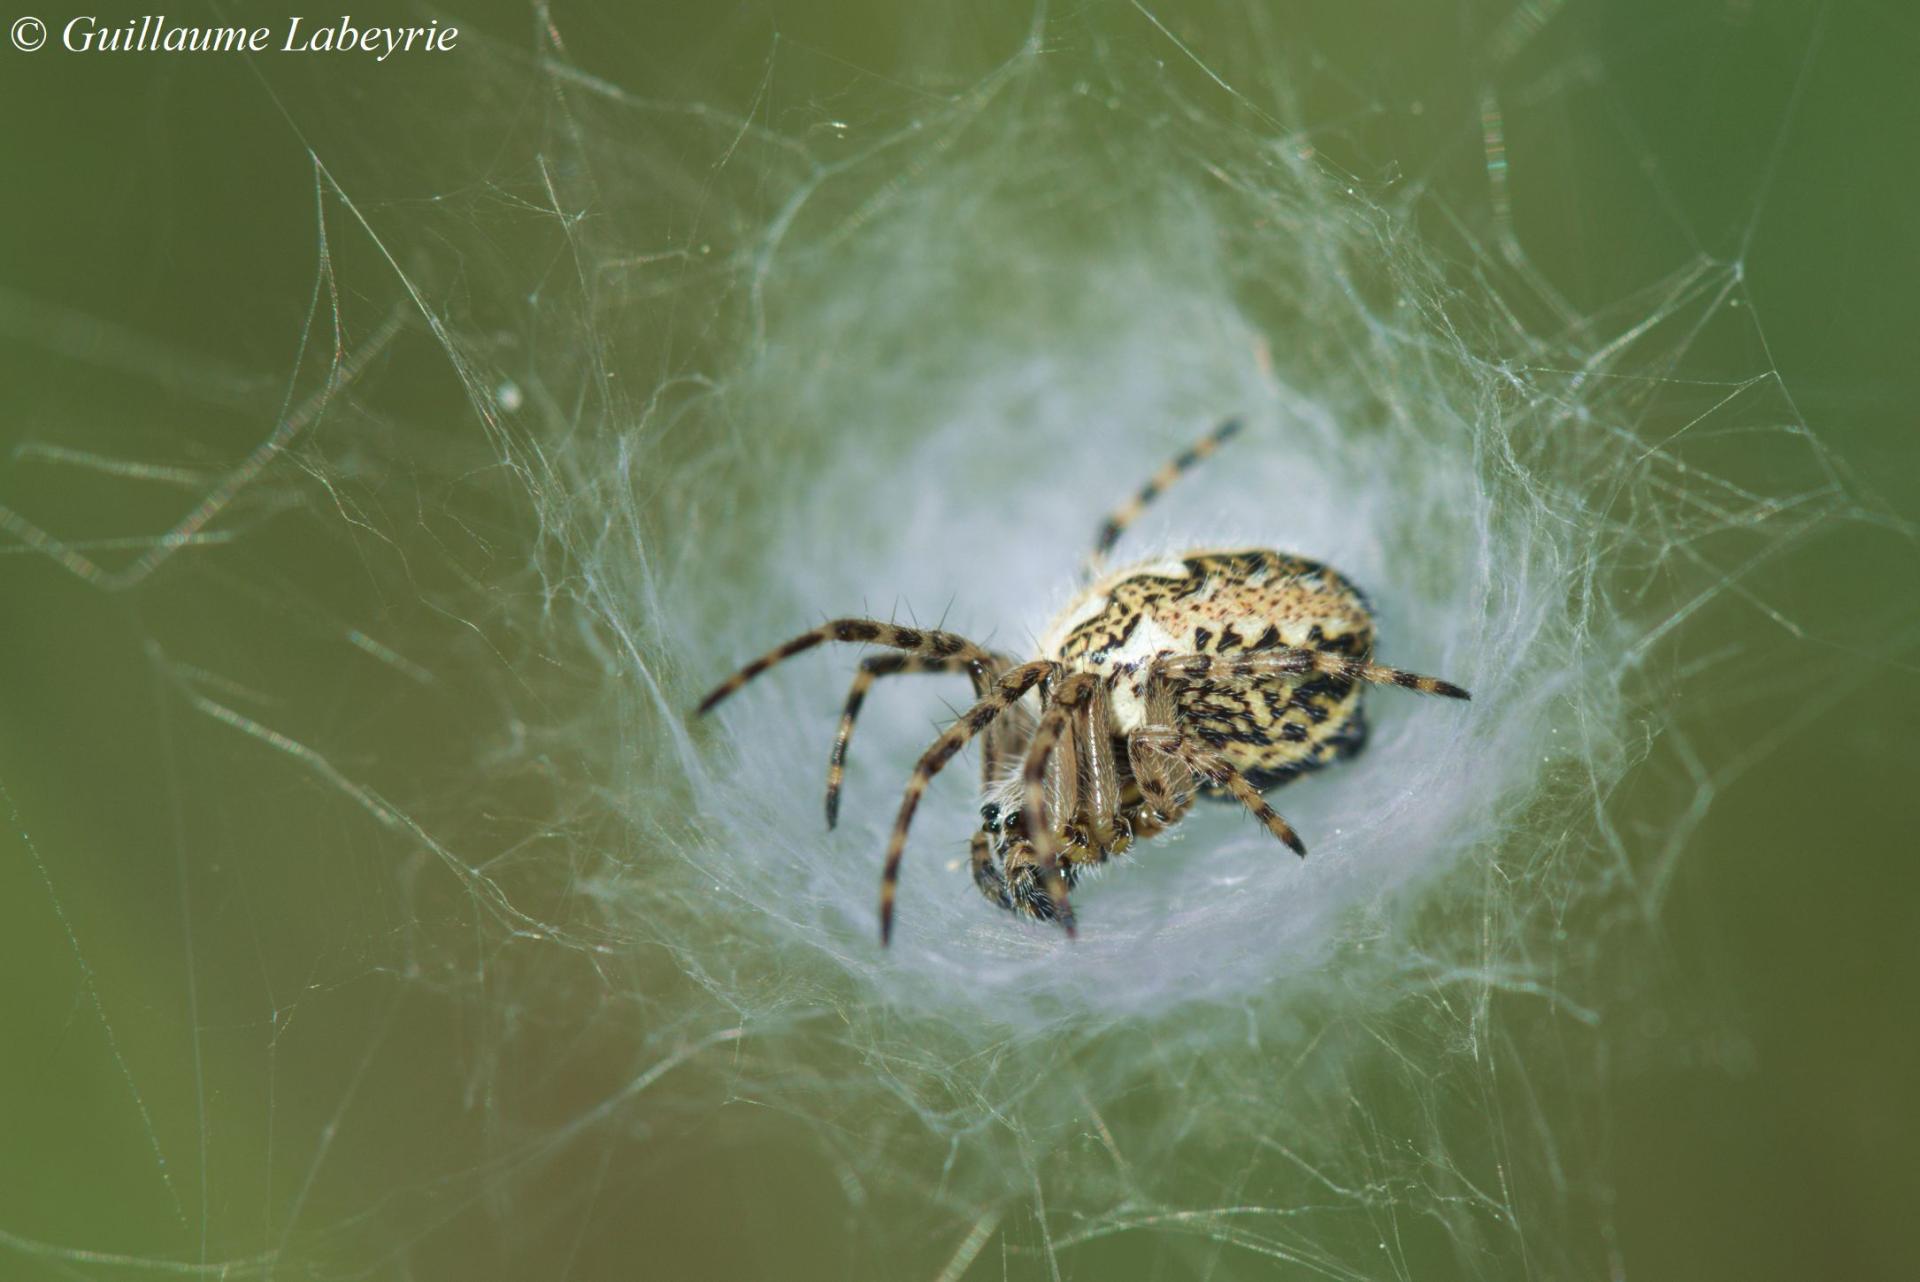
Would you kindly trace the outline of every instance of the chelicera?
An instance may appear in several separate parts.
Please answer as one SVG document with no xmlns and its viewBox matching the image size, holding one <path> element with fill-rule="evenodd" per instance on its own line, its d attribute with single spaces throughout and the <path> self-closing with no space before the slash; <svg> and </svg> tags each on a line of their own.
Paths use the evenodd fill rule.
<svg viewBox="0 0 1920 1282">
<path fill-rule="evenodd" d="M 1372 662 L 1376 630 L 1365 594 L 1331 567 L 1267 549 L 1201 549 L 1103 572 L 1104 559 L 1124 531 L 1169 483 L 1239 430 L 1232 420 L 1163 467 L 1101 529 L 1085 586 L 1048 626 L 1034 659 L 1024 662 L 953 633 L 861 618 L 834 619 L 753 660 L 708 694 L 697 709 L 702 715 L 773 665 L 828 641 L 876 644 L 893 652 L 863 658 L 849 691 L 830 758 L 826 799 L 827 827 L 836 822 L 846 752 L 863 699 L 879 677 L 918 672 L 966 674 L 977 701 L 922 754 L 907 785 L 885 855 L 880 904 L 882 944 L 890 939 L 897 880 L 913 816 L 933 777 L 971 740 L 981 741 L 983 804 L 971 845 L 972 880 L 992 904 L 1075 931 L 1069 893 L 1081 874 L 1179 822 L 1201 796 L 1238 801 L 1282 844 L 1304 857 L 1305 844 L 1263 796 L 1275 787 L 1359 752 L 1368 736 L 1361 692 L 1372 684 L 1465 700 L 1470 694 L 1455 684 Z"/>
</svg>

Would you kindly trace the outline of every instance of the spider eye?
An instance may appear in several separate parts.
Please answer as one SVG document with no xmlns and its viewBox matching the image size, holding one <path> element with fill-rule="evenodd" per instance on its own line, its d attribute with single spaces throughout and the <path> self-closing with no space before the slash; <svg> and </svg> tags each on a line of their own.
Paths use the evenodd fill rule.
<svg viewBox="0 0 1920 1282">
<path fill-rule="evenodd" d="M 1001 808 L 995 803 L 985 803 L 981 809 L 981 816 L 984 830 L 990 833 L 997 833 L 1000 827 Z"/>
</svg>

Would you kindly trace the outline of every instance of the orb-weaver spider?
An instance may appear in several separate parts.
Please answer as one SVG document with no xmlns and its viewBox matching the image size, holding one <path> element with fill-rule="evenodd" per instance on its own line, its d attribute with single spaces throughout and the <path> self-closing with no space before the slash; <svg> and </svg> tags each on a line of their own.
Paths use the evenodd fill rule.
<svg viewBox="0 0 1920 1282">
<path fill-rule="evenodd" d="M 848 742 L 867 691 L 879 677 L 916 672 L 966 673 L 978 700 L 923 753 L 909 781 L 886 851 L 880 906 L 881 942 L 890 940 L 897 878 L 912 818 L 932 778 L 973 738 L 981 738 L 984 803 L 970 853 L 974 882 L 991 903 L 1075 930 L 1068 892 L 1081 873 L 1181 820 L 1200 792 L 1238 800 L 1283 844 L 1304 857 L 1302 841 L 1262 793 L 1360 750 L 1368 734 L 1360 692 L 1372 683 L 1465 700 L 1471 696 L 1455 684 L 1373 663 L 1374 623 L 1366 597 L 1340 574 L 1314 561 L 1265 549 L 1201 549 L 1103 572 L 1100 566 L 1122 533 L 1169 483 L 1239 430 L 1231 419 L 1163 468 L 1102 526 L 1085 586 L 1048 626 L 1035 659 L 1023 662 L 950 632 L 859 618 L 839 618 L 796 637 L 738 670 L 700 702 L 702 715 L 773 665 L 827 641 L 874 643 L 896 651 L 863 659 L 850 689 L 832 749 L 826 796 L 827 825 L 835 825 Z"/>
</svg>

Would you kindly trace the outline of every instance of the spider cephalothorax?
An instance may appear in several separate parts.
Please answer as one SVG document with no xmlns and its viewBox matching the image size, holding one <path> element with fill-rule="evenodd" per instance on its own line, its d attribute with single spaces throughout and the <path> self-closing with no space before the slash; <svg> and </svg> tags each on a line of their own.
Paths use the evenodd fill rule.
<svg viewBox="0 0 1920 1282">
<path fill-rule="evenodd" d="M 908 784 L 886 854 L 881 897 L 881 940 L 890 936 L 895 885 L 912 817 L 932 777 L 971 739 L 980 738 L 985 798 L 970 857 L 974 881 L 991 903 L 1074 929 L 1067 892 L 1083 872 L 1179 821 L 1200 794 L 1237 799 L 1282 843 L 1304 857 L 1302 841 L 1266 801 L 1262 792 L 1359 751 L 1367 734 L 1360 693 L 1365 684 L 1386 684 L 1461 699 L 1470 697 L 1457 685 L 1371 663 L 1375 628 L 1365 596 L 1334 570 L 1309 560 L 1262 549 L 1202 550 L 1094 575 L 1043 634 L 1039 657 L 1024 663 L 951 633 L 861 619 L 837 619 L 802 635 L 747 665 L 704 699 L 702 714 L 777 662 L 827 641 L 874 642 L 897 652 L 864 658 L 849 693 L 831 755 L 826 800 L 827 826 L 834 825 L 847 745 L 866 691 L 877 677 L 905 672 L 966 673 L 978 701 L 924 752 Z M 1172 479 L 1238 430 L 1230 421 L 1162 470 L 1104 526 L 1095 553 L 1095 568 L 1130 522 Z"/>
</svg>

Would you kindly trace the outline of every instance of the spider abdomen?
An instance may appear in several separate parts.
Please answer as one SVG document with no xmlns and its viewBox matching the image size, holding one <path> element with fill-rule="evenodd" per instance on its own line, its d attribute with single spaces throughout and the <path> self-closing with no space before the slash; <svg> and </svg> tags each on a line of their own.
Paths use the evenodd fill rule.
<svg viewBox="0 0 1920 1282">
<path fill-rule="evenodd" d="M 1106 573 L 1076 596 L 1049 627 L 1038 657 L 1025 661 L 951 633 L 862 618 L 829 620 L 749 662 L 707 694 L 697 709 L 704 714 L 768 668 L 829 641 L 875 644 L 892 651 L 863 658 L 848 694 L 828 768 L 827 826 L 835 822 L 846 747 L 869 686 L 882 676 L 912 672 L 966 675 L 977 700 L 923 752 L 907 784 L 882 864 L 881 942 L 890 938 L 896 885 L 913 817 L 933 777 L 969 742 L 979 743 L 984 806 L 969 852 L 973 883 L 991 904 L 1075 930 L 1067 892 L 1080 873 L 1171 827 L 1191 808 L 1196 791 L 1235 799 L 1281 844 L 1304 858 L 1307 845 L 1263 796 L 1264 789 L 1356 751 L 1366 737 L 1358 689 L 1370 683 L 1466 701 L 1470 693 L 1448 681 L 1372 662 L 1373 621 L 1363 593 L 1320 563 L 1264 549 L 1199 550 Z M 1101 527 L 1096 562 L 1167 483 L 1239 430 L 1230 419 L 1163 468 Z"/>
<path fill-rule="evenodd" d="M 1313 649 L 1363 661 L 1371 657 L 1375 632 L 1366 597 L 1339 573 L 1317 562 L 1265 549 L 1199 551 L 1115 570 L 1090 585 L 1063 610 L 1044 638 L 1042 654 L 1075 671 L 1094 672 L 1113 679 L 1113 731 L 1124 735 L 1153 721 L 1147 703 L 1149 668 L 1156 658 L 1204 654 L 1228 660 L 1265 651 Z M 1309 671 L 1239 680 L 1208 679 L 1176 682 L 1172 698 L 1188 732 L 1264 788 L 1353 753 L 1364 743 L 1365 725 L 1358 685 L 1340 677 Z"/>
</svg>

